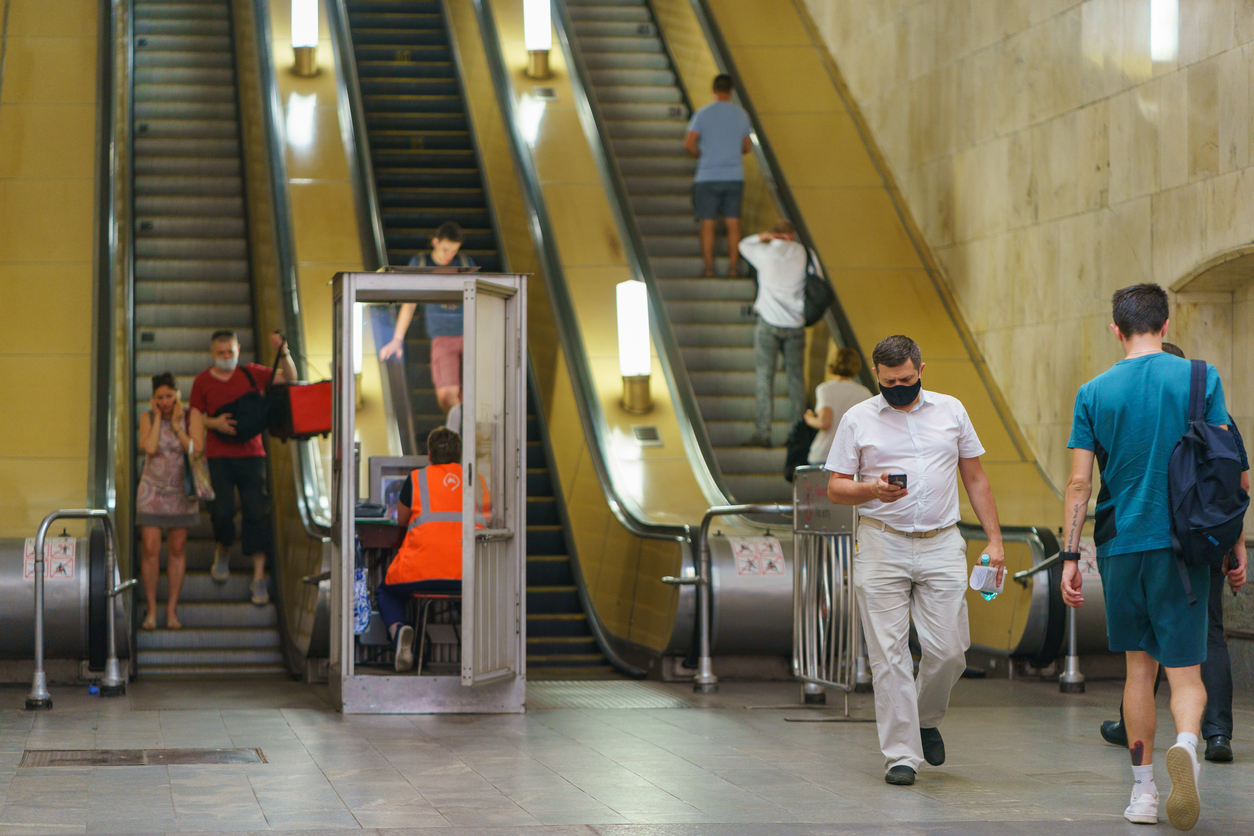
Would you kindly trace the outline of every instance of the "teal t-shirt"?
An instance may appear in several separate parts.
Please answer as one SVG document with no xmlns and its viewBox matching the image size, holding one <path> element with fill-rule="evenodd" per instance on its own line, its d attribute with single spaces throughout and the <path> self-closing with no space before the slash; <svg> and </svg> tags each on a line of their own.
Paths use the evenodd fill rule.
<svg viewBox="0 0 1254 836">
<path fill-rule="evenodd" d="M 1125 359 L 1081 387 L 1076 398 L 1069 447 L 1094 451 L 1102 479 L 1096 507 L 1094 537 L 1099 557 L 1171 547 L 1167 473 L 1170 456 L 1188 426 L 1191 362 L 1164 352 Z M 1228 424 L 1229 419 L 1219 374 L 1208 364 L 1207 373 L 1205 420 L 1213 424 Z"/>
</svg>

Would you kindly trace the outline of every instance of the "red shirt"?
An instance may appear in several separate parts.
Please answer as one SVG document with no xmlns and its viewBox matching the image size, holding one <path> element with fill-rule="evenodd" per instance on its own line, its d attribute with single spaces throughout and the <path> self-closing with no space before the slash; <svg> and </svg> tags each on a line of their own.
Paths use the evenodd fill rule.
<svg viewBox="0 0 1254 836">
<path fill-rule="evenodd" d="M 222 381 L 213 376 L 208 369 L 198 374 L 193 383 L 189 402 L 191 408 L 198 410 L 207 417 L 213 416 L 218 410 L 245 395 L 252 388 L 241 367 L 237 367 L 229 380 Z M 262 434 L 242 442 L 225 440 L 211 429 L 206 432 L 205 453 L 207 458 L 235 458 L 265 456 Z M 267 385 L 273 372 L 270 367 L 248 362 L 247 367 L 259 391 Z"/>
</svg>

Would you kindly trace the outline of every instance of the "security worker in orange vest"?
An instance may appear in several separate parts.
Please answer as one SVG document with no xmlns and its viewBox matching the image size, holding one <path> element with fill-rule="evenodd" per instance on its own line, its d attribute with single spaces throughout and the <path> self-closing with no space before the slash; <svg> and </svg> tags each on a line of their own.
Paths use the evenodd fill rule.
<svg viewBox="0 0 1254 836">
<path fill-rule="evenodd" d="M 404 623 L 407 602 L 414 593 L 460 594 L 462 573 L 462 445 L 460 435 L 442 426 L 430 432 L 427 442 L 429 466 L 413 471 L 403 484 L 398 501 L 397 522 L 408 527 L 406 537 L 389 567 L 384 582 L 375 591 L 381 616 L 395 641 L 395 669 L 402 672 L 413 668 L 414 627 Z M 476 499 L 476 528 L 485 528 L 491 513 L 489 491 L 481 476 Z"/>
</svg>

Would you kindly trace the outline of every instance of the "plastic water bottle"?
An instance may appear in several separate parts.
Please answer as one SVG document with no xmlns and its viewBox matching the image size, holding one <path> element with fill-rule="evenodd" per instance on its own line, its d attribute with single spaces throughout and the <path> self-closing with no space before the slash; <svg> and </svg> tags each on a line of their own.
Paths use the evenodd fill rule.
<svg viewBox="0 0 1254 836">
<path fill-rule="evenodd" d="M 982 591 L 981 594 L 986 601 L 990 601 L 995 599 L 999 593 L 995 591 L 992 592 Z M 984 553 L 981 557 L 980 565 L 987 566 L 990 564 L 990 556 Z"/>
</svg>

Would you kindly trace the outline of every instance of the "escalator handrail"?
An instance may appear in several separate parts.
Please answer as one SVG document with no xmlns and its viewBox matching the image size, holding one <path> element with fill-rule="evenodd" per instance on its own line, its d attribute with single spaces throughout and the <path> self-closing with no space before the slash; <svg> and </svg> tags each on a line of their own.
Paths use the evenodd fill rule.
<svg viewBox="0 0 1254 836">
<path fill-rule="evenodd" d="M 292 358 L 302 378 L 308 373 L 299 298 L 299 286 L 284 147 L 283 113 L 271 50 L 270 10 L 268 0 L 254 0 L 258 67 L 262 104 L 266 116 L 262 120 L 267 157 L 273 213 L 276 273 L 275 277 L 286 337 L 292 350 Z M 304 529 L 314 539 L 329 539 L 331 535 L 330 503 L 326 493 L 325 481 L 320 477 L 321 465 L 312 442 L 298 441 L 297 455 L 293 457 L 298 507 Z"/>
<path fill-rule="evenodd" d="M 537 172 L 526 141 L 520 130 L 516 103 L 512 94 L 512 81 L 502 58 L 499 38 L 491 12 L 481 0 L 472 0 L 478 20 L 489 70 L 507 132 L 512 156 L 522 185 L 529 224 L 557 324 L 557 330 L 575 395 L 575 399 L 597 477 L 611 512 L 627 531 L 641 538 L 672 540 L 691 547 L 693 541 L 689 526 L 654 523 L 637 515 L 615 486 L 608 466 L 606 452 L 610 448 L 607 422 L 603 413 L 578 325 Z"/>
<path fill-rule="evenodd" d="M 564 0 L 552 0 L 553 18 L 561 47 L 568 59 L 569 79 L 586 138 L 604 182 L 609 186 L 608 195 L 620 233 L 626 244 L 625 250 L 632 275 L 646 285 L 650 308 L 650 329 L 669 388 L 676 394 L 674 406 L 685 448 L 700 465 L 694 469 L 709 505 L 728 505 L 733 501 L 714 452 L 687 369 L 654 274 L 616 155 L 609 152 L 612 144 L 597 98 L 589 93 L 591 77 L 577 39 L 569 37 L 574 27 Z"/>
<path fill-rule="evenodd" d="M 832 276 L 823 263 L 799 205 L 791 189 L 737 68 L 731 57 L 731 52 L 709 7 L 708 0 L 689 0 L 706 39 L 707 44 L 720 71 L 732 77 L 735 97 L 749 116 L 753 130 L 752 144 L 759 169 L 774 199 L 778 211 L 793 223 L 800 243 L 813 253 L 818 262 L 818 267 L 830 285 Z M 842 346 L 852 348 L 865 358 L 849 319 L 837 297 L 824 316 L 831 334 Z M 872 392 L 878 392 L 878 384 L 869 363 L 864 361 L 860 374 L 861 381 Z"/>
</svg>

